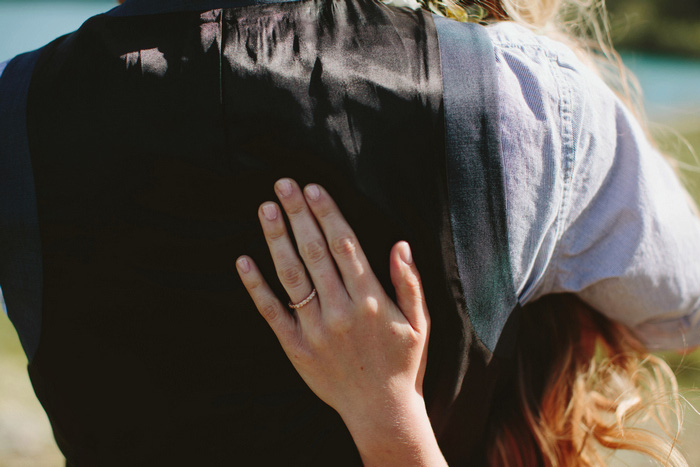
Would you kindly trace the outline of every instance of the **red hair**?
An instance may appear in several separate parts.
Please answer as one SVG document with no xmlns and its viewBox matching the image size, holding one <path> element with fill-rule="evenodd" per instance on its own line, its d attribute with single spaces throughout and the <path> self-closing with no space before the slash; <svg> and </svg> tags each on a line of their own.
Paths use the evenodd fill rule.
<svg viewBox="0 0 700 467">
<path fill-rule="evenodd" d="M 666 465 L 687 466 L 687 462 L 675 445 L 680 429 L 682 410 L 675 376 L 663 360 L 648 353 L 632 332 L 622 325 L 610 321 L 571 295 L 551 295 L 523 310 L 513 370 L 502 386 L 488 433 L 487 457 L 491 466 L 597 466 L 606 464 L 605 459 L 618 450 L 637 451 Z M 649 430 L 650 422 L 661 428 L 661 433 Z"/>
</svg>

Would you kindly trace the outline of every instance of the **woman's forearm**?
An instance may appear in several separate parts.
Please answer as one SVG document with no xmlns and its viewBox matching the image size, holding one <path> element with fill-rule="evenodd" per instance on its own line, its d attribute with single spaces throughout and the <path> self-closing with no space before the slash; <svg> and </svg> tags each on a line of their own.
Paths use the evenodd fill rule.
<svg viewBox="0 0 700 467">
<path fill-rule="evenodd" d="M 343 418 L 351 434 L 366 467 L 439 467 L 448 466 L 440 450 L 426 411 L 423 399 L 416 393 L 416 397 L 409 401 L 402 401 L 399 406 L 387 407 L 384 414 L 380 411 L 375 412 L 372 416 L 357 414 Z"/>
</svg>

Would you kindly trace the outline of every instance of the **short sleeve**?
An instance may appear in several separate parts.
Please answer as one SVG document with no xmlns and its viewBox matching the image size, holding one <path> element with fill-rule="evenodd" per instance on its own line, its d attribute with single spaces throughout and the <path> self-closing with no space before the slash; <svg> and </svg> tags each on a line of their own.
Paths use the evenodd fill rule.
<svg viewBox="0 0 700 467">
<path fill-rule="evenodd" d="M 652 146 L 634 116 L 610 90 L 591 73 L 583 71 L 583 77 L 588 84 L 580 90 L 580 128 L 574 123 L 576 154 L 570 189 L 570 200 L 562 231 L 548 275 L 550 292 L 575 292 L 585 301 L 612 319 L 630 326 L 650 348 L 681 348 L 700 344 L 700 223 L 690 199 L 670 165 Z"/>
<path fill-rule="evenodd" d="M 700 222 L 692 203 L 668 162 L 653 148 L 635 117 L 605 84 L 564 45 L 508 22 L 500 22 L 488 28 L 495 50 L 499 83 L 500 123 L 505 172 L 507 220 L 513 279 L 521 306 L 550 293 L 573 293 L 610 318 L 632 327 L 649 348 L 684 348 L 700 344 Z"/>
</svg>

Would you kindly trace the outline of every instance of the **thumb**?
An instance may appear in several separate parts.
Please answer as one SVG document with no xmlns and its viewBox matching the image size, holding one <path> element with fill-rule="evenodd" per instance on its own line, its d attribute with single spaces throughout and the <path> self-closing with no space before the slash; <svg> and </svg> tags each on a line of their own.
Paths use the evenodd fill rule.
<svg viewBox="0 0 700 467">
<path fill-rule="evenodd" d="M 429 316 L 421 281 L 417 268 L 412 258 L 411 250 L 407 242 L 401 241 L 394 245 L 391 251 L 390 258 L 390 273 L 392 281 L 396 291 L 397 303 L 401 311 L 414 328 L 423 330 L 427 328 L 429 323 Z"/>
</svg>

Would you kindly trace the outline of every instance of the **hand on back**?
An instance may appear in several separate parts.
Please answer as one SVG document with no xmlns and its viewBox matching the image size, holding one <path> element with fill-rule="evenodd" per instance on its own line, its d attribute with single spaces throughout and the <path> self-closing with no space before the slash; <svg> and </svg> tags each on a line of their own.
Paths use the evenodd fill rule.
<svg viewBox="0 0 700 467">
<path fill-rule="evenodd" d="M 366 463 L 373 449 L 385 450 L 397 462 L 407 452 L 412 459 L 418 459 L 425 449 L 422 438 L 433 438 L 422 397 L 422 386 L 426 363 L 429 328 L 429 317 L 419 276 L 407 242 L 398 242 L 391 250 L 389 261 L 392 281 L 396 289 L 398 306 L 389 298 L 374 274 L 354 233 L 327 192 L 319 185 L 309 185 L 302 191 L 292 179 L 281 179 L 275 185 L 275 190 L 293 231 L 300 258 L 286 229 L 282 211 L 276 203 L 266 202 L 259 208 L 259 218 L 280 280 L 291 300 L 290 305 L 306 301 L 316 288 L 316 295 L 298 308 L 289 307 L 274 295 L 251 258 L 243 256 L 238 259 L 237 267 L 242 280 L 260 312 L 274 331 L 290 361 L 315 394 L 339 413 L 350 430 Z M 392 441 L 397 441 L 401 453 L 391 452 Z M 404 449 L 409 441 L 417 442 L 413 451 Z"/>
<path fill-rule="evenodd" d="M 374 275 L 352 230 L 327 192 L 317 185 L 307 186 L 304 194 L 293 180 L 281 179 L 274 187 L 296 238 L 301 259 L 297 254 L 286 228 L 281 210 L 277 204 L 270 202 L 264 203 L 259 210 L 260 221 L 280 280 L 293 303 L 302 302 L 316 287 L 317 295 L 304 306 L 291 311 L 272 292 L 250 258 L 241 257 L 237 263 L 242 280 L 262 315 L 269 323 L 294 366 L 310 387 L 319 397 L 341 413 L 359 409 L 353 402 L 356 397 L 366 400 L 376 395 L 384 405 L 388 385 L 396 397 L 405 398 L 409 390 L 422 397 L 422 380 L 425 369 L 429 320 L 419 278 L 407 243 L 401 242 L 395 245 L 390 254 L 391 275 L 401 308 L 392 302 Z"/>
</svg>

